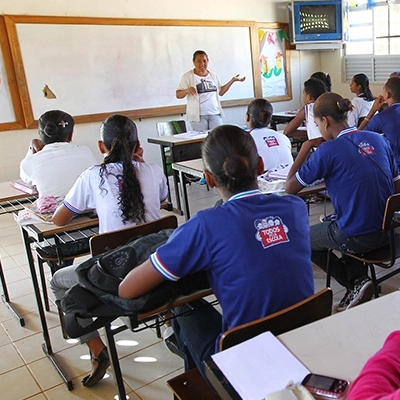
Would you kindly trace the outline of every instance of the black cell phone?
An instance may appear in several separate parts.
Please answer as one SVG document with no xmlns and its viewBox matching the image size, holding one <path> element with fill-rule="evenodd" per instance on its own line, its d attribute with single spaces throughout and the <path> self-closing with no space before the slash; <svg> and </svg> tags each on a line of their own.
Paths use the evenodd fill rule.
<svg viewBox="0 0 400 400">
<path fill-rule="evenodd" d="M 311 373 L 306 376 L 302 382 L 302 385 L 305 386 L 308 391 L 315 395 L 322 397 L 333 399 L 340 399 L 344 397 L 350 385 L 348 381 L 341 379 L 334 378 L 326 376 Z"/>
</svg>

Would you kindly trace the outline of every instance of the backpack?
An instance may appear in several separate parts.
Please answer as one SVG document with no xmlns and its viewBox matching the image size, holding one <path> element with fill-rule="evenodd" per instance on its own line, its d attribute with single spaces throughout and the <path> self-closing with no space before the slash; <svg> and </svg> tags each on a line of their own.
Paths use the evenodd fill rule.
<svg viewBox="0 0 400 400">
<path fill-rule="evenodd" d="M 121 316 L 132 316 L 154 310 L 166 304 L 171 308 L 174 300 L 181 295 L 188 295 L 198 290 L 209 288 L 206 272 L 199 272 L 182 278 L 176 282 L 166 281 L 147 293 L 135 299 L 125 299 L 118 297 L 118 288 L 119 284 L 128 272 L 148 259 L 151 254 L 155 252 L 157 248 L 166 242 L 173 231 L 171 228 L 157 232 L 139 238 L 123 246 L 91 258 L 78 266 L 76 270 L 79 283 L 68 290 L 59 303 L 60 307 L 65 314 L 65 327 L 69 336 L 73 338 L 95 330 Z M 96 317 L 89 326 L 82 326 L 79 322 L 79 318 Z"/>
</svg>

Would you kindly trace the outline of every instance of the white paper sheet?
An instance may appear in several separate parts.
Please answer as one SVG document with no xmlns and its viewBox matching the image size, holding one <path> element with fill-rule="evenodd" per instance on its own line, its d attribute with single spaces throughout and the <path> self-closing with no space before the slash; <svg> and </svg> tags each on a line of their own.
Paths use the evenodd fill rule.
<svg viewBox="0 0 400 400">
<path fill-rule="evenodd" d="M 266 332 L 240 344 L 216 354 L 211 357 L 241 397 L 244 400 L 259 400 L 264 399 L 266 395 L 285 388 L 290 381 L 299 384 L 310 371 L 270 332 Z"/>
<path fill-rule="evenodd" d="M 189 131 L 189 132 L 182 133 L 174 136 L 177 138 L 182 139 L 191 139 L 204 138 L 208 135 L 208 131 L 204 132 L 193 131 Z"/>
</svg>

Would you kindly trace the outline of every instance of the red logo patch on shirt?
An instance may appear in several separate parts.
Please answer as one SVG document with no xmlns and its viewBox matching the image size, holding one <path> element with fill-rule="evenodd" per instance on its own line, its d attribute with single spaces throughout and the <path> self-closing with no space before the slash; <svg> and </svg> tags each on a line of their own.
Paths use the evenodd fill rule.
<svg viewBox="0 0 400 400">
<path fill-rule="evenodd" d="M 270 147 L 279 146 L 278 140 L 277 140 L 275 136 L 268 136 L 270 137 L 265 137 L 263 138 L 267 146 Z"/>
<path fill-rule="evenodd" d="M 258 241 L 260 241 L 264 249 L 283 243 L 290 242 L 287 234 L 288 230 L 287 226 L 283 224 L 281 218 L 276 216 L 271 216 L 265 218 L 256 220 L 254 223 L 257 232 L 255 236 Z"/>
<path fill-rule="evenodd" d="M 375 154 L 375 151 L 373 146 L 366 142 L 360 142 L 358 146 L 359 146 L 359 151 L 362 156 L 366 156 Z"/>
</svg>

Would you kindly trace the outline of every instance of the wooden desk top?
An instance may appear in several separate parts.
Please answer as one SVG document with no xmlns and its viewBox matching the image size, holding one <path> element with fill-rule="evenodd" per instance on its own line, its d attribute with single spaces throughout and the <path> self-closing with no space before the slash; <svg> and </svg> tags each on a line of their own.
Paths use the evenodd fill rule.
<svg viewBox="0 0 400 400">
<path fill-rule="evenodd" d="M 393 331 L 400 329 L 400 292 L 396 291 L 351 309 L 331 316 L 297 329 L 278 336 L 282 342 L 310 370 L 314 373 L 341 378 L 353 381 L 357 376 L 367 360 L 381 348 L 387 336 Z"/>
<path fill-rule="evenodd" d="M 98 225 L 98 218 L 91 218 L 86 214 L 75 217 L 69 223 L 63 226 L 58 226 L 52 223 L 38 223 L 22 226 L 21 228 L 27 231 L 30 237 L 34 238 L 37 241 L 43 241 L 44 238 L 50 237 L 56 234 L 64 232 L 69 232 L 82 229 L 93 227 Z"/>
<path fill-rule="evenodd" d="M 10 182 L 0 182 L 0 203 L 4 202 L 9 201 L 26 198 L 28 197 L 32 197 L 33 195 L 22 191 L 17 189 L 16 188 L 11 186 Z"/>
<path fill-rule="evenodd" d="M 204 165 L 202 159 L 195 159 L 191 160 L 173 163 L 172 168 L 178 171 L 180 171 L 199 177 L 203 177 Z M 307 195 L 320 192 L 326 190 L 325 183 L 321 183 L 312 186 L 304 187 L 297 195 L 301 197 L 307 196 Z"/>
</svg>

